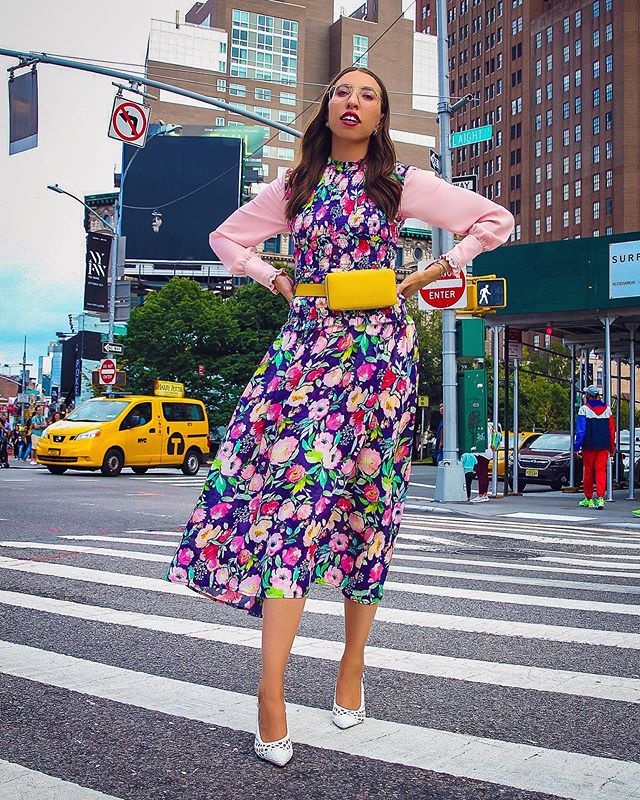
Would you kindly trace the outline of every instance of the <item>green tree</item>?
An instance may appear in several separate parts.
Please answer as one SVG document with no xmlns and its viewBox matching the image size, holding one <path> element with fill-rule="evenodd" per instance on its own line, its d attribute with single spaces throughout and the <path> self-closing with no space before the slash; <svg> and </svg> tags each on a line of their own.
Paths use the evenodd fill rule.
<svg viewBox="0 0 640 800">
<path fill-rule="evenodd" d="M 123 363 L 127 372 L 127 388 L 133 392 L 152 393 L 155 378 L 183 382 L 188 394 L 202 399 L 207 407 L 212 427 L 226 425 L 243 389 L 286 318 L 287 305 L 283 298 L 275 296 L 257 284 L 242 286 L 227 300 L 201 288 L 198 282 L 184 278 L 173 278 L 165 287 L 149 294 L 144 304 L 132 311 L 126 335 L 119 340 L 125 345 L 126 358 Z M 200 364 L 204 369 L 204 375 L 198 375 Z"/>
<path fill-rule="evenodd" d="M 429 411 L 432 417 L 442 399 L 442 315 L 440 311 L 426 312 L 419 310 L 416 295 L 408 300 L 407 309 L 409 314 L 415 322 L 420 353 L 418 390 L 420 395 L 428 395 L 430 404 Z"/>
</svg>

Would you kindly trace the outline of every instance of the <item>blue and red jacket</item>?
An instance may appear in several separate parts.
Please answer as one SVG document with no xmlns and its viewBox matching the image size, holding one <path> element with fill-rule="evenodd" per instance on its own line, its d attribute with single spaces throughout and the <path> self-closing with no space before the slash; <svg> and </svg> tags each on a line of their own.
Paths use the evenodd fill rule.
<svg viewBox="0 0 640 800">
<path fill-rule="evenodd" d="M 574 446 L 574 450 L 609 450 L 612 454 L 615 450 L 615 422 L 610 408 L 607 403 L 596 399 L 590 399 L 580 407 L 577 418 L 576 431 Z"/>
</svg>

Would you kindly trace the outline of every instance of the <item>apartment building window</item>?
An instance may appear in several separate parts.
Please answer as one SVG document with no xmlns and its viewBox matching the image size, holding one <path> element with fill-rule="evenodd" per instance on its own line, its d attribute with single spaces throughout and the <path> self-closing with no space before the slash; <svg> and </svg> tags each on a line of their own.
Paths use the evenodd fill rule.
<svg viewBox="0 0 640 800">
<path fill-rule="evenodd" d="M 541 168 L 536 166 L 535 171 L 535 181 L 536 185 L 541 183 Z"/>
<path fill-rule="evenodd" d="M 576 143 L 581 142 L 582 138 L 582 131 L 581 124 L 576 124 L 574 130 L 574 139 Z"/>
<path fill-rule="evenodd" d="M 512 74 L 512 87 L 516 86 L 522 83 L 522 70 L 520 69 L 513 73 Z M 481 71 L 479 67 L 478 72 L 478 78 L 480 78 L 480 73 Z"/>
<path fill-rule="evenodd" d="M 605 39 L 607 42 L 612 40 L 612 36 L 613 32 L 612 27 L 612 23 L 608 23 L 605 28 Z"/>
<path fill-rule="evenodd" d="M 535 233 L 536 235 L 540 235 L 541 231 L 541 221 L 540 219 L 536 219 L 534 225 L 535 223 Z"/>
<path fill-rule="evenodd" d="M 367 51 L 369 47 L 368 38 L 369 37 L 355 34 L 353 36 L 353 59 L 352 63 L 355 65 L 368 66 L 368 55 Z"/>
<path fill-rule="evenodd" d="M 581 224 L 581 207 L 576 207 L 574 210 L 574 224 L 578 225 Z"/>
<path fill-rule="evenodd" d="M 613 198 L 610 197 L 605 199 L 605 214 L 607 215 L 611 215 L 613 211 Z"/>
<path fill-rule="evenodd" d="M 568 119 L 570 115 L 570 108 L 569 101 L 564 101 L 562 107 L 562 115 L 563 119 Z"/>
<path fill-rule="evenodd" d="M 600 233 L 598 229 L 594 229 L 592 232 L 592 236 L 595 237 L 599 237 Z M 598 374 L 600 374 L 602 370 L 598 370 Z"/>
<path fill-rule="evenodd" d="M 595 29 L 593 33 L 593 47 L 595 48 L 599 47 L 600 41 L 600 33 L 599 29 Z"/>
<path fill-rule="evenodd" d="M 546 29 L 546 39 L 547 43 L 551 43 L 552 42 L 553 34 L 553 30 L 552 26 L 548 26 Z"/>
<path fill-rule="evenodd" d="M 225 92 L 227 87 L 227 83 L 225 79 L 218 79 L 216 83 L 216 87 L 218 92 Z"/>
<path fill-rule="evenodd" d="M 545 204 L 548 207 L 552 205 L 552 191 L 553 190 L 550 189 L 546 190 Z"/>
<path fill-rule="evenodd" d="M 536 62 L 536 65 L 535 70 L 536 76 L 540 77 L 542 73 L 542 62 L 539 58 Z"/>
<path fill-rule="evenodd" d="M 593 135 L 595 136 L 600 134 L 600 118 L 601 117 L 597 116 L 593 118 Z"/>
<path fill-rule="evenodd" d="M 613 0 L 605 0 L 605 9 L 608 13 L 609 12 L 612 10 L 612 6 Z"/>
<path fill-rule="evenodd" d="M 607 226 L 605 229 L 605 236 L 611 236 L 613 233 L 613 227 L 611 226 Z"/>
<path fill-rule="evenodd" d="M 578 198 L 579 197 L 581 196 L 581 179 L 579 179 L 574 181 L 574 197 Z"/>
<path fill-rule="evenodd" d="M 514 165 L 521 162 L 521 148 L 517 148 L 517 149 L 510 151 L 510 165 Z"/>
<path fill-rule="evenodd" d="M 568 174 L 569 172 L 569 156 L 565 156 L 564 158 L 563 156 L 563 174 Z"/>
<path fill-rule="evenodd" d="M 510 140 L 512 141 L 516 139 L 521 137 L 521 132 L 522 126 L 521 122 L 511 126 L 510 131 Z"/>
<path fill-rule="evenodd" d="M 534 199 L 535 206 L 535 210 L 540 210 L 541 206 L 541 195 L 540 193 L 536 193 Z"/>
<path fill-rule="evenodd" d="M 577 69 L 574 74 L 574 78 L 575 86 L 577 87 L 581 86 L 581 69 Z"/>
<path fill-rule="evenodd" d="M 278 110 L 278 120 L 286 124 L 291 124 L 295 119 L 295 114 L 296 113 L 282 110 Z"/>
<path fill-rule="evenodd" d="M 610 83 L 605 86 L 605 101 L 607 102 L 611 102 L 613 98 L 613 85 L 614 84 Z"/>
<path fill-rule="evenodd" d="M 216 127 L 223 127 L 225 124 L 225 118 L 223 117 L 216 117 L 216 122 L 215 120 Z"/>
<path fill-rule="evenodd" d="M 605 144 L 605 158 L 610 160 L 613 156 L 613 142 L 608 140 Z"/>
<path fill-rule="evenodd" d="M 595 108 L 599 106 L 600 104 L 600 90 L 601 89 L 597 88 L 593 90 L 593 107 Z"/>
<path fill-rule="evenodd" d="M 599 17 L 600 13 L 600 0 L 594 0 L 593 5 L 593 18 L 595 18 Z"/>
<path fill-rule="evenodd" d="M 563 63 L 568 63 L 569 61 L 570 53 L 570 49 L 568 45 L 567 45 L 563 47 Z"/>
<path fill-rule="evenodd" d="M 551 181 L 552 177 L 552 163 L 547 163 L 546 166 L 546 179 Z"/>
<path fill-rule="evenodd" d="M 541 104 L 542 98 L 542 90 L 541 88 L 537 88 L 535 92 L 535 101 L 536 105 L 537 105 Z"/>
<path fill-rule="evenodd" d="M 230 95 L 240 97 L 246 97 L 247 91 L 246 86 L 239 84 L 231 83 L 228 90 Z"/>
<path fill-rule="evenodd" d="M 233 105 L 240 110 L 247 110 L 247 108 L 246 104 L 236 103 Z M 232 114 L 239 115 L 235 112 L 229 112 Z"/>
<path fill-rule="evenodd" d="M 595 201 L 594 203 L 593 201 L 592 213 L 592 217 L 595 221 L 595 219 L 599 219 L 600 215 L 600 203 L 599 201 Z"/>
<path fill-rule="evenodd" d="M 547 83 L 546 88 L 546 96 L 547 100 L 551 100 L 553 96 L 553 84 L 551 83 Z"/>
<path fill-rule="evenodd" d="M 535 157 L 537 158 L 541 156 L 541 141 L 539 140 L 535 142 Z"/>
<path fill-rule="evenodd" d="M 564 129 L 563 132 L 563 146 L 565 147 L 569 145 L 570 139 L 570 134 L 569 129 Z"/>
<path fill-rule="evenodd" d="M 501 105 L 497 107 L 496 112 L 496 121 L 501 123 L 502 119 L 502 107 Z"/>
<path fill-rule="evenodd" d="M 551 221 L 552 219 L 550 215 L 545 217 L 545 228 L 547 233 L 551 233 Z"/>
<path fill-rule="evenodd" d="M 271 120 L 272 116 L 271 115 L 272 113 L 270 108 L 260 107 L 256 106 L 254 109 L 254 112 L 265 119 Z"/>
<path fill-rule="evenodd" d="M 495 196 L 496 198 L 500 196 L 501 194 L 501 180 L 497 180 L 495 186 Z"/>
<path fill-rule="evenodd" d="M 255 96 L 255 100 L 267 102 L 271 102 L 272 98 L 272 93 L 271 89 L 261 87 L 257 87 L 254 92 Z"/>
<path fill-rule="evenodd" d="M 563 184 L 563 201 L 568 201 L 569 197 L 569 185 L 570 184 L 567 183 Z"/>
<path fill-rule="evenodd" d="M 546 152 L 548 153 L 552 152 L 552 136 L 547 136 L 546 139 Z"/>
<path fill-rule="evenodd" d="M 512 192 L 521 189 L 521 174 L 518 174 L 510 177 L 510 187 Z M 518 212 L 519 214 L 519 209 Z"/>
<path fill-rule="evenodd" d="M 279 141 L 288 142 L 292 143 L 295 142 L 295 137 L 292 135 L 284 132 L 280 132 L 278 137 Z"/>
<path fill-rule="evenodd" d="M 553 67 L 553 58 L 552 54 L 548 54 L 546 58 L 546 67 L 547 71 L 551 71 Z"/>
<path fill-rule="evenodd" d="M 565 228 L 569 226 L 569 212 L 570 211 L 567 210 L 563 211 L 563 227 Z"/>
<path fill-rule="evenodd" d="M 280 92 L 280 105 L 291 105 L 295 106 L 297 101 L 296 94 L 288 92 Z"/>
<path fill-rule="evenodd" d="M 502 79 L 498 78 L 496 84 L 496 92 L 497 96 L 502 94 L 503 83 Z"/>
<path fill-rule="evenodd" d="M 522 15 L 512 20 L 512 35 L 516 35 L 518 33 L 522 32 L 523 26 L 523 20 Z"/>
<path fill-rule="evenodd" d="M 581 39 L 576 39 L 574 44 L 575 56 L 578 57 L 581 55 Z"/>
<path fill-rule="evenodd" d="M 547 127 L 551 127 L 553 122 L 553 116 L 552 109 L 548 109 L 546 112 L 546 125 Z"/>
<path fill-rule="evenodd" d="M 233 9 L 231 37 L 232 41 L 230 71 L 232 76 L 259 80 L 276 81 L 287 84 L 295 84 L 297 77 L 298 21 Z"/>
<path fill-rule="evenodd" d="M 539 32 L 535 34 L 535 47 L 536 49 L 540 49 L 542 45 L 542 34 L 543 33 Z"/>
<path fill-rule="evenodd" d="M 515 225 L 515 240 L 517 241 L 521 240 L 521 223 L 520 225 L 519 223 Z"/>
<path fill-rule="evenodd" d="M 595 79 L 599 77 L 600 73 L 600 61 L 596 59 L 593 63 L 593 78 Z"/>
<path fill-rule="evenodd" d="M 542 127 L 542 118 L 541 114 L 537 114 L 534 119 L 534 125 L 535 131 L 540 131 Z"/>
<path fill-rule="evenodd" d="M 569 27 L 570 21 L 568 16 L 563 18 L 563 31 L 564 35 L 569 33 Z"/>
<path fill-rule="evenodd" d="M 599 191 L 600 187 L 600 174 L 596 172 L 593 176 L 593 191 L 595 192 Z"/>
<path fill-rule="evenodd" d="M 512 100 L 512 114 L 514 115 L 522 112 L 522 97 L 519 97 Z"/>
<path fill-rule="evenodd" d="M 581 96 L 577 96 L 574 101 L 574 110 L 576 115 L 577 115 L 581 114 L 582 106 L 582 101 Z"/>
<path fill-rule="evenodd" d="M 605 184 L 606 188 L 611 188 L 613 183 L 613 170 L 610 169 L 605 172 Z"/>
<path fill-rule="evenodd" d="M 582 12 L 583 11 L 579 10 L 575 12 L 575 27 L 577 28 L 581 27 L 582 19 Z"/>
<path fill-rule="evenodd" d="M 575 171 L 577 171 L 581 170 L 582 162 L 582 156 L 581 152 L 577 152 L 574 156 L 574 167 Z"/>
<path fill-rule="evenodd" d="M 614 55 L 610 54 L 605 57 L 605 71 L 608 73 L 612 71 L 613 69 L 613 56 Z"/>
<path fill-rule="evenodd" d="M 567 74 L 563 76 L 563 92 L 565 92 L 569 91 L 570 87 L 570 76 Z"/>
<path fill-rule="evenodd" d="M 283 148 L 277 147 L 277 158 L 280 160 L 285 160 L 294 161 L 294 150 L 289 148 Z"/>
</svg>

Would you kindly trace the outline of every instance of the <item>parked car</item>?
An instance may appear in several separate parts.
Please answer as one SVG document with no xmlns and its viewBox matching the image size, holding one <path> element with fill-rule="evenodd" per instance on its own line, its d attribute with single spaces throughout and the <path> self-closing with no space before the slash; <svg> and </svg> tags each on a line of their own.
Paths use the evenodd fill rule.
<svg viewBox="0 0 640 800">
<path fill-rule="evenodd" d="M 568 485 L 569 481 L 570 460 L 572 445 L 570 433 L 565 431 L 548 431 L 537 436 L 535 440 L 519 450 L 518 465 L 518 488 L 521 492 L 528 484 L 546 485 L 557 491 Z M 582 480 L 582 460 L 576 456 L 575 463 L 575 482 L 577 486 Z M 509 483 L 513 486 L 513 464 L 510 460 L 509 471 Z"/>
<path fill-rule="evenodd" d="M 541 432 L 520 431 L 518 435 L 519 445 L 519 451 L 524 447 L 529 446 L 537 437 L 541 435 Z M 499 477 L 504 477 L 505 471 L 505 460 L 503 444 L 501 443 L 498 453 L 498 466 L 497 473 Z M 509 432 L 509 450 L 511 453 L 513 446 L 513 432 Z M 489 474 L 492 474 L 493 462 L 491 459 L 489 465 Z"/>
</svg>

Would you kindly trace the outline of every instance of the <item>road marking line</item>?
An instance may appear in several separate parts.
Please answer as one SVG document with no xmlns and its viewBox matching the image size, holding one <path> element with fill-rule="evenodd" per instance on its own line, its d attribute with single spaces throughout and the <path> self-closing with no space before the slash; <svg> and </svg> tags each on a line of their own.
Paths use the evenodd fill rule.
<svg viewBox="0 0 640 800">
<path fill-rule="evenodd" d="M 6 760 L 0 760 L 0 789 L 3 800 L 28 800 L 28 798 L 55 798 L 55 800 L 120 800 L 113 796 L 63 780 L 63 779 L 33 770 Z"/>
<path fill-rule="evenodd" d="M 590 628 L 568 627 L 540 623 L 514 622 L 490 618 L 479 618 L 391 608 L 383 606 L 377 610 L 376 619 L 380 621 L 404 625 L 454 630 L 496 635 L 592 645 L 599 645 L 629 649 L 640 650 L 640 634 Z M 186 586 L 161 579 L 72 566 L 63 564 L 0 557 L 0 568 L 109 586 L 180 595 L 194 599 L 199 597 Z M 304 608 L 312 613 L 343 616 L 343 602 L 308 599 Z"/>
<path fill-rule="evenodd" d="M 518 575 L 502 575 L 491 573 L 476 573 L 444 569 L 421 568 L 395 564 L 396 559 L 416 560 L 452 564 L 504 567 L 508 569 L 517 569 L 528 570 L 533 568 L 522 565 L 515 565 L 498 563 L 448 559 L 432 559 L 396 553 L 390 571 L 419 575 L 498 583 L 510 583 L 551 588 L 565 588 L 599 592 L 609 592 L 627 594 L 640 594 L 640 587 L 625 585 L 544 579 Z M 145 551 L 135 551 L 79 545 L 71 545 L 14 540 L 0 540 L 0 547 L 20 549 L 36 549 L 94 555 L 162 563 L 168 563 L 167 557 L 161 553 L 149 553 Z M 626 573 L 594 572 L 548 567 L 539 567 L 539 569 L 563 573 L 569 573 L 604 575 L 619 577 L 630 577 L 640 579 L 640 573 Z M 175 544 L 152 540 L 147 542 L 154 546 L 168 546 L 175 547 Z M 133 543 L 141 543 L 141 540 L 129 540 Z"/>
<path fill-rule="evenodd" d="M 511 512 L 504 515 L 503 516 L 511 518 L 526 518 L 541 519 L 557 521 L 575 522 L 595 519 L 598 517 L 583 517 L 579 515 L 561 514 L 550 514 L 535 512 Z"/>
<path fill-rule="evenodd" d="M 640 704 L 640 679 L 537 667 L 499 662 L 434 655 L 391 648 L 367 646 L 365 661 L 369 667 L 456 680 L 514 688 Z M 0 590 L 0 603 L 15 607 L 100 623 L 130 627 L 257 649 L 261 648 L 261 630 L 162 615 L 127 611 L 27 594 Z M 294 655 L 339 662 L 344 648 L 341 642 L 318 638 L 297 636 L 291 651 Z"/>
<path fill-rule="evenodd" d="M 330 724 L 329 710 L 287 703 L 289 730 L 293 740 L 314 747 L 445 774 L 559 796 L 571 800 L 601 800 L 603 784 L 607 784 L 607 800 L 634 800 L 640 781 L 640 765 L 624 761 L 492 739 L 370 718 L 344 736 L 337 735 Z M 13 643 L 0 642 L 0 659 L 5 673 L 46 685 L 161 713 L 251 733 L 255 730 L 255 696 L 122 668 Z"/>
</svg>

